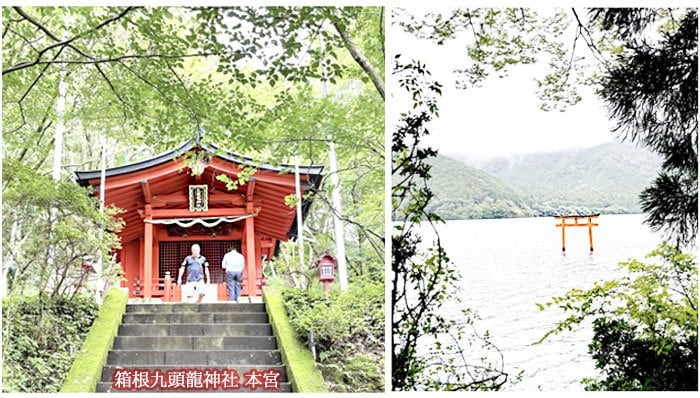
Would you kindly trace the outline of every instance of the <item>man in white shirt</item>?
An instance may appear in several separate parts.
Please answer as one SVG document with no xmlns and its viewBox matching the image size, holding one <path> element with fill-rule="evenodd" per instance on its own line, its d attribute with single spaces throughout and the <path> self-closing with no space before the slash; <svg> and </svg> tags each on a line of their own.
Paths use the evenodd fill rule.
<svg viewBox="0 0 700 398">
<path fill-rule="evenodd" d="M 226 278 L 229 295 L 229 301 L 234 301 L 238 303 L 239 296 L 241 291 L 242 275 L 243 267 L 244 269 L 245 260 L 243 255 L 237 251 L 235 247 L 231 247 L 230 251 L 225 254 L 222 261 L 222 266 L 226 271 Z"/>
</svg>

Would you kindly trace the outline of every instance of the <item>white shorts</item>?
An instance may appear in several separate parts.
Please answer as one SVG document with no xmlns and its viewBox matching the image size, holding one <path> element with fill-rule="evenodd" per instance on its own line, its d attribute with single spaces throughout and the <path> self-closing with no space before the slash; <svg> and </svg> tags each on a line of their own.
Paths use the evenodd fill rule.
<svg viewBox="0 0 700 398">
<path fill-rule="evenodd" d="M 202 295 L 206 294 L 206 288 L 204 280 L 186 282 L 185 287 L 186 297 L 192 297 L 196 295 L 202 294 Z"/>
</svg>

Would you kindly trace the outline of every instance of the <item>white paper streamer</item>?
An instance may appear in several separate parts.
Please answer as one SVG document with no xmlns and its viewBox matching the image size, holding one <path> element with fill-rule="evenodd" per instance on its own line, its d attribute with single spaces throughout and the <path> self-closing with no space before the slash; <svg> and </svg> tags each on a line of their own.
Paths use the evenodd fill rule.
<svg viewBox="0 0 700 398">
<path fill-rule="evenodd" d="M 188 228 L 196 224 L 200 224 L 209 228 L 214 227 L 223 222 L 234 223 L 256 215 L 254 213 L 237 217 L 213 217 L 191 218 L 163 219 L 152 219 L 150 220 L 146 219 L 143 221 L 153 224 L 161 224 L 170 225 L 175 224 L 184 228 Z M 215 220 L 209 222 L 205 220 Z"/>
</svg>

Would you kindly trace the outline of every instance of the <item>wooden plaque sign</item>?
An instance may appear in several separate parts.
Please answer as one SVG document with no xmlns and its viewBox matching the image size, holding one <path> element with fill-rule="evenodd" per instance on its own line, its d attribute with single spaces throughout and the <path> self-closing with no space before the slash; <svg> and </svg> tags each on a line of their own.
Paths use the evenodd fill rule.
<svg viewBox="0 0 700 398">
<path fill-rule="evenodd" d="M 208 185 L 189 185 L 189 212 L 204 212 L 208 211 Z"/>
</svg>

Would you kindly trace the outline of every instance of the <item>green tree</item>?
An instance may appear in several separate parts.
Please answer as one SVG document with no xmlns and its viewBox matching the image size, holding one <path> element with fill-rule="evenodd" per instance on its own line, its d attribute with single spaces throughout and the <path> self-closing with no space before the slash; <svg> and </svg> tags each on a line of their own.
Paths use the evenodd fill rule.
<svg viewBox="0 0 700 398">
<path fill-rule="evenodd" d="M 426 220 L 432 227 L 443 220 L 428 208 L 435 195 L 426 184 L 430 178 L 431 167 L 429 160 L 437 155 L 437 150 L 419 145 L 429 133 L 426 125 L 438 112 L 437 98 L 441 93 L 441 84 L 430 79 L 430 74 L 423 63 L 415 60 L 405 62 L 397 55 L 394 66 L 394 77 L 413 100 L 413 109 L 402 114 L 393 133 L 392 154 L 392 195 L 393 219 L 397 221 L 392 236 L 391 315 L 392 385 L 393 390 L 499 390 L 509 379 L 504 369 L 503 359 L 485 334 L 479 334 L 474 326 L 477 316 L 466 308 L 459 319 L 450 318 L 440 313 L 439 308 L 450 299 L 455 300 L 459 274 L 449 259 L 437 236 L 431 247 L 425 250 L 419 248 L 422 238 L 419 231 L 421 221 Z M 484 351 L 484 357 L 474 358 L 470 354 L 472 349 Z"/>
<path fill-rule="evenodd" d="M 3 117 L 4 161 L 8 174 L 16 163 L 33 168 L 39 174 L 47 172 L 46 163 L 52 159 L 52 136 L 58 119 L 55 111 L 60 73 L 65 70 L 67 108 L 62 120 L 67 127 L 63 157 L 63 180 L 76 168 L 99 168 L 100 136 L 107 135 L 107 167 L 126 163 L 173 147 L 205 131 L 204 140 L 256 157 L 258 161 L 276 164 L 301 154 L 306 163 L 327 163 L 327 143 L 335 143 L 341 164 L 339 172 L 345 203 L 351 203 L 341 215 L 350 225 L 350 239 L 356 242 L 351 266 L 362 274 L 365 264 L 375 272 L 383 258 L 383 219 L 375 204 L 384 200 L 377 184 L 383 184 L 383 99 L 379 87 L 383 86 L 383 54 L 376 45 L 378 38 L 383 40 L 383 8 L 288 7 L 198 8 L 89 7 L 79 8 L 3 8 Z M 316 215 L 334 212 L 327 197 L 329 186 L 324 180 L 324 190 L 318 192 Z M 324 99 L 317 82 L 327 79 L 331 93 Z M 313 228 L 321 235 L 329 230 L 322 222 Z M 4 181 L 4 193 L 17 187 L 9 180 Z M 9 233 L 12 219 L 3 218 L 3 226 Z M 319 251 L 327 249 L 327 240 L 320 239 Z M 321 63 L 330 73 L 321 74 Z M 326 41 L 321 52 L 320 36 Z M 14 205 L 8 199 L 5 210 Z"/>
<path fill-rule="evenodd" d="M 478 318 L 471 310 L 465 309 L 460 319 L 447 319 L 436 310 L 447 301 L 454 300 L 459 275 L 442 247 L 438 236 L 432 247 L 426 250 L 420 250 L 421 236 L 417 230 L 424 219 L 431 225 L 442 221 L 430 208 L 435 195 L 428 186 L 431 168 L 429 160 L 438 153 L 435 149 L 424 146 L 422 142 L 429 133 L 426 124 L 439 115 L 437 97 L 441 94 L 442 84 L 432 79 L 426 66 L 420 60 L 404 61 L 397 55 L 392 77 L 412 101 L 412 108 L 401 115 L 393 134 L 392 159 L 392 196 L 393 218 L 398 223 L 392 236 L 392 387 L 396 390 L 428 389 L 433 390 L 499 390 L 508 382 L 509 375 L 505 370 L 504 359 L 489 340 L 487 333 L 479 334 L 475 325 Z M 444 15 L 432 12 L 420 19 L 403 10 L 396 10 L 396 24 L 420 38 L 428 38 L 440 45 L 464 32 L 469 36 L 467 50 L 470 66 L 455 70 L 460 76 L 457 86 L 465 89 L 484 83 L 490 75 L 505 76 L 512 65 L 534 63 L 539 53 L 561 54 L 563 45 L 558 40 L 566 26 L 561 12 L 540 22 L 537 12 L 521 9 L 455 9 Z M 556 100 L 574 102 L 578 97 L 557 96 Z M 478 350 L 487 354 L 474 358 L 469 355 Z"/>
<path fill-rule="evenodd" d="M 590 289 L 574 289 L 539 308 L 555 306 L 570 314 L 543 337 L 571 330 L 586 319 L 593 319 L 594 338 L 589 345 L 589 350 L 602 374 L 602 378 L 583 380 L 588 390 L 697 390 L 698 287 L 696 258 L 670 245 L 663 244 L 647 256 L 647 261 L 631 260 L 620 264 L 627 275 L 615 280 L 597 283 Z"/>
<path fill-rule="evenodd" d="M 71 180 L 75 169 L 99 169 L 101 151 L 105 148 L 107 168 L 134 162 L 200 137 L 206 142 L 253 157 L 258 163 L 290 163 L 298 155 L 302 163 L 328 164 L 328 143 L 336 146 L 344 210 L 340 215 L 346 223 L 347 258 L 352 279 L 363 274 L 383 282 L 383 209 L 376 204 L 384 202 L 383 52 L 377 42 L 383 42 L 384 9 L 380 7 L 227 7 L 3 7 L 3 246 L 13 248 L 3 253 L 3 272 L 12 276 L 12 294 L 27 293 L 37 285 L 41 290 L 48 275 L 74 274 L 86 249 L 106 253 L 118 246 L 113 232 L 119 232 L 118 209 L 109 210 L 116 219 L 102 217 L 95 200 Z M 331 185 L 324 177 L 305 228 L 314 234 L 314 241 L 305 245 L 313 257 L 333 247 Z M 308 272 L 307 265 L 290 260 L 291 267 L 281 268 L 282 260 L 273 266 L 285 282 L 291 272 Z M 58 121 L 65 125 L 63 151 L 53 151 Z M 53 158 L 60 157 L 61 177 L 56 183 L 48 179 Z M 60 116 L 56 109 L 61 81 L 65 87 L 65 111 Z M 283 245 L 277 256 L 290 258 L 297 245 Z M 53 266 L 45 261 L 51 242 L 55 244 Z M 383 351 L 369 345 L 372 358 L 383 357 Z M 51 209 L 59 207 L 57 222 L 51 218 Z M 103 223 L 105 240 L 96 245 Z M 319 87 L 323 80 L 328 87 L 328 95 Z M 54 290 L 40 292 L 40 297 L 50 296 Z M 379 360 L 371 363 L 379 373 Z"/>
<path fill-rule="evenodd" d="M 613 66 L 604 73 L 600 94 L 607 104 L 611 119 L 618 121 L 616 129 L 624 138 L 643 144 L 664 157 L 661 170 L 654 183 L 640 194 L 642 208 L 652 229 L 665 231 L 667 239 L 675 239 L 675 245 L 682 246 L 693 244 L 697 234 L 698 189 L 697 185 L 698 153 L 698 85 L 697 10 L 690 9 L 679 12 L 654 9 L 596 9 L 591 11 L 591 21 L 607 32 L 613 32 L 620 41 L 621 52 Z M 657 25 L 662 25 L 657 38 L 651 39 L 644 36 Z"/>
<path fill-rule="evenodd" d="M 662 156 L 664 160 L 658 178 L 640 194 L 641 206 L 652 229 L 665 231 L 668 239 L 677 239 L 679 245 L 688 245 L 694 241 L 697 230 L 697 74 L 697 13 L 695 9 L 616 8 L 590 10 L 587 20 L 580 17 L 576 9 L 555 11 L 552 16 L 545 16 L 531 9 L 514 8 L 498 9 L 471 9 L 457 8 L 445 14 L 431 13 L 419 20 L 412 16 L 402 23 L 405 28 L 419 37 L 432 39 L 438 44 L 466 36 L 467 66 L 454 69 L 458 78 L 457 87 L 466 88 L 481 84 L 489 76 L 507 77 L 508 68 L 517 64 L 537 62 L 547 56 L 549 65 L 548 73 L 537 80 L 537 92 L 542 108 L 563 110 L 581 100 L 580 89 L 582 85 L 592 86 L 599 97 L 605 101 L 611 118 L 618 123 L 615 129 L 621 139 L 641 144 Z M 575 26 L 574 41 L 569 45 L 562 35 L 569 26 Z"/>
<path fill-rule="evenodd" d="M 619 9 L 597 9 L 591 11 L 590 26 L 578 25 L 587 31 L 595 26 L 612 35 L 620 43 L 602 73 L 600 95 L 606 101 L 611 118 L 618 122 L 617 129 L 624 138 L 641 143 L 664 157 L 660 173 L 653 185 L 641 192 L 641 203 L 651 229 L 664 231 L 664 238 L 671 244 L 663 244 L 647 257 L 662 259 L 662 264 L 644 263 L 633 260 L 620 264 L 627 269 L 628 275 L 620 279 L 597 284 L 589 290 L 573 290 L 547 304 L 555 304 L 571 315 L 560 323 L 549 333 L 559 333 L 593 317 L 594 339 L 588 347 L 603 377 L 584 381 L 588 390 L 697 390 L 697 260 L 680 250 L 696 242 L 697 225 L 697 10 Z M 592 43 L 588 43 L 591 50 L 603 53 Z"/>
</svg>

